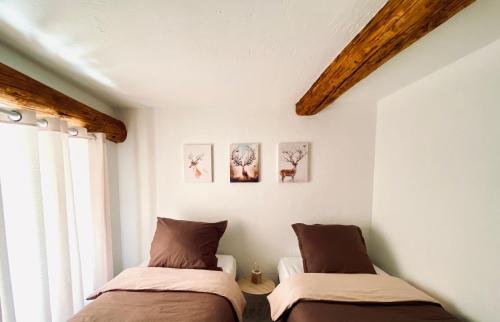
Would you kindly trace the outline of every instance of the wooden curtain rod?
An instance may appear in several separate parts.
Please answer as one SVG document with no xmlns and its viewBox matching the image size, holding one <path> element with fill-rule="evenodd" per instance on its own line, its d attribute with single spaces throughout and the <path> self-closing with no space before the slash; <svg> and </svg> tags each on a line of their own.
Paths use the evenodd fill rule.
<svg viewBox="0 0 500 322">
<path fill-rule="evenodd" d="M 125 124 L 121 121 L 94 109 L 56 90 L 33 79 L 28 76 L 9 67 L 4 64 L 0 63 L 0 102 L 12 108 L 26 109 L 33 110 L 44 115 L 56 116 L 69 121 L 78 126 L 85 127 L 90 132 L 100 132 L 105 133 L 107 139 L 116 143 L 121 143 L 126 139 L 127 135 Z"/>
</svg>

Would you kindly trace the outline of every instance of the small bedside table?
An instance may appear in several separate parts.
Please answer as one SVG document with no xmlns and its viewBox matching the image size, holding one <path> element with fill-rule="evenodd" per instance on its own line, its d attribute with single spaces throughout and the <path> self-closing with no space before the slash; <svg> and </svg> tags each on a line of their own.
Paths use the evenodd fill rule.
<svg viewBox="0 0 500 322">
<path fill-rule="evenodd" d="M 241 290 L 244 294 L 247 301 L 247 305 L 244 314 L 244 318 L 245 322 L 260 322 L 271 321 L 269 305 L 267 301 L 267 295 L 271 293 L 276 286 L 272 280 L 263 278 L 261 283 L 257 284 L 252 283 L 250 277 L 243 277 L 238 280 L 238 284 Z"/>
</svg>

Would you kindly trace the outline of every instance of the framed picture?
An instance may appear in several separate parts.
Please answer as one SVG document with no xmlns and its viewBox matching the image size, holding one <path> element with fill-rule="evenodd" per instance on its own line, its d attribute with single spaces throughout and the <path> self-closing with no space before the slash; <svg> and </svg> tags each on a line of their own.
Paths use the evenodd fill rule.
<svg viewBox="0 0 500 322">
<path fill-rule="evenodd" d="M 255 143 L 239 143 L 230 145 L 230 182 L 259 182 L 259 144 Z"/>
<path fill-rule="evenodd" d="M 292 183 L 301 182 L 307 182 L 309 179 L 309 143 L 301 142 L 291 142 L 289 143 L 280 143 L 278 147 L 278 175 L 279 181 L 283 183 L 288 182 Z"/>
<path fill-rule="evenodd" d="M 187 183 L 203 183 L 212 182 L 212 144 L 184 144 L 184 181 Z"/>
</svg>

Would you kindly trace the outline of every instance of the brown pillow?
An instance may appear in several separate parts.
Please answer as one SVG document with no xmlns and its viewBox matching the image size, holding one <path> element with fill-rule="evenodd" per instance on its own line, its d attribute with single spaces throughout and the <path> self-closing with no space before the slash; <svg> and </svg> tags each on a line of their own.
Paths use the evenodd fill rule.
<svg viewBox="0 0 500 322">
<path fill-rule="evenodd" d="M 217 259 L 216 254 L 219 242 L 227 226 L 227 221 L 223 221 L 215 223 L 209 223 L 178 220 L 158 217 L 156 231 L 151 246 L 149 267 L 164 267 L 194 269 L 221 270 L 217 265 Z"/>
<path fill-rule="evenodd" d="M 303 260 L 304 272 L 309 273 L 376 273 L 367 252 L 364 239 L 360 228 L 352 225 L 309 225 L 299 223 L 291 225 L 297 236 L 301 253 Z"/>
</svg>

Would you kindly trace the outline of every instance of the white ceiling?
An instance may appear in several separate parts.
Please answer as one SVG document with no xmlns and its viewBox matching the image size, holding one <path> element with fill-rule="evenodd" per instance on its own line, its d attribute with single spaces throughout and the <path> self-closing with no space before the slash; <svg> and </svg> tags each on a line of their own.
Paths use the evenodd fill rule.
<svg viewBox="0 0 500 322">
<path fill-rule="evenodd" d="M 0 40 L 25 53 L 49 68 L 70 79 L 115 107 L 141 107 L 216 108 L 220 106 L 239 108 L 272 108 L 276 106 L 292 107 L 331 61 L 374 15 L 387 0 L 171 0 L 146 1 L 90 0 L 0 0 Z"/>
</svg>

